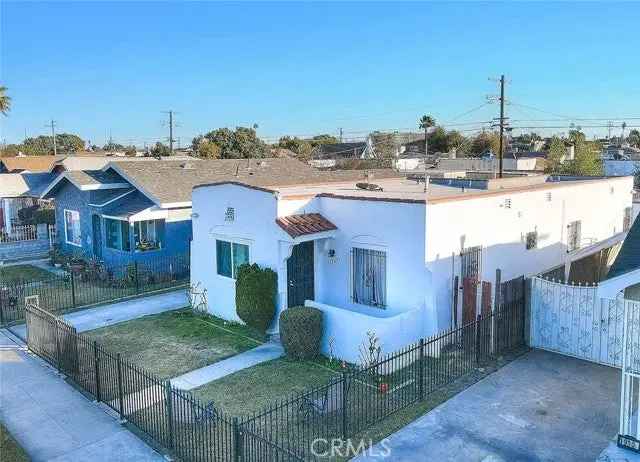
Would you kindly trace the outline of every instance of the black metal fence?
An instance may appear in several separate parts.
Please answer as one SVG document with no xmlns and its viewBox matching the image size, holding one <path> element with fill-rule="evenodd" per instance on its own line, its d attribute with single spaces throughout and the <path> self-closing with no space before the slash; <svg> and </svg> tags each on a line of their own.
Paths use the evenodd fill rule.
<svg viewBox="0 0 640 462">
<path fill-rule="evenodd" d="M 52 274 L 50 278 L 32 281 L 21 281 L 7 284 L 0 281 L 0 325 L 24 320 L 26 303 L 35 304 L 47 311 L 58 313 L 83 307 L 132 297 L 145 293 L 185 286 L 189 281 L 190 260 L 188 255 L 175 255 L 118 265 L 108 265 L 90 262 L 59 275 Z"/>
<path fill-rule="evenodd" d="M 176 389 L 115 353 L 109 352 L 49 312 L 30 306 L 25 309 L 29 348 L 56 367 L 96 400 L 104 403 L 133 425 L 148 435 L 159 445 L 181 459 L 195 461 L 301 461 L 331 458 L 331 447 L 336 440 L 344 441 L 380 422 L 392 414 L 425 399 L 428 395 L 475 370 L 491 359 L 525 346 L 525 306 L 523 280 L 518 281 L 504 294 L 500 306 L 489 315 L 479 316 L 475 321 L 420 341 L 367 366 L 337 374 L 327 384 L 294 394 L 251 416 L 232 417 L 195 399 L 187 392 Z M 515 284 L 521 284 L 522 290 L 516 288 Z"/>
<path fill-rule="evenodd" d="M 336 440 L 344 441 L 378 423 L 394 413 L 425 399 L 428 395 L 475 370 L 490 360 L 524 346 L 525 336 L 524 290 L 520 299 L 513 298 L 492 313 L 468 324 L 420 341 L 401 350 L 368 367 L 343 373 L 327 384 L 292 396 L 274 404 L 268 409 L 242 421 L 242 440 L 243 460 L 252 461 L 319 460 L 332 457 L 331 447 Z"/>
</svg>

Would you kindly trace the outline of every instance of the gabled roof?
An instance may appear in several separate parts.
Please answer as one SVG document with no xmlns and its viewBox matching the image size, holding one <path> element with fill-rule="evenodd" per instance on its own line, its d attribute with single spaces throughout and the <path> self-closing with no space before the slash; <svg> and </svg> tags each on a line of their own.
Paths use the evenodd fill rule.
<svg viewBox="0 0 640 462">
<path fill-rule="evenodd" d="M 605 280 L 614 278 L 626 273 L 639 269 L 640 269 L 640 220 L 636 219 L 628 232 L 626 237 L 623 242 L 622 246 L 607 275 Z"/>
<path fill-rule="evenodd" d="M 49 172 L 56 161 L 65 158 L 62 156 L 42 155 L 44 156 L 26 156 L 6 157 L 0 158 L 0 163 L 4 164 L 4 166 L 9 173 L 14 172 L 18 173 L 24 171 L 32 173 L 45 172 Z"/>
<path fill-rule="evenodd" d="M 306 235 L 335 230 L 338 228 L 335 225 L 319 213 L 310 213 L 306 214 L 292 215 L 277 218 L 276 223 L 288 234 L 293 238 L 295 238 Z"/>
<path fill-rule="evenodd" d="M 67 181 L 80 190 L 85 191 L 107 189 L 117 189 L 130 188 L 131 185 L 125 181 L 116 173 L 112 171 L 105 171 L 100 170 L 96 171 L 68 171 L 58 175 L 54 181 L 50 183 L 46 189 L 41 194 L 41 198 L 49 198 L 55 195 L 59 185 Z"/>
<path fill-rule="evenodd" d="M 320 172 L 307 164 L 291 158 L 265 158 L 259 159 L 192 160 L 185 162 L 166 161 L 148 162 L 119 162 L 110 164 L 108 168 L 118 173 L 155 203 L 163 208 L 182 207 L 190 207 L 192 189 L 197 186 L 225 182 L 237 182 L 253 186 L 266 187 L 299 184 L 311 181 L 321 182 L 335 172 Z"/>
</svg>

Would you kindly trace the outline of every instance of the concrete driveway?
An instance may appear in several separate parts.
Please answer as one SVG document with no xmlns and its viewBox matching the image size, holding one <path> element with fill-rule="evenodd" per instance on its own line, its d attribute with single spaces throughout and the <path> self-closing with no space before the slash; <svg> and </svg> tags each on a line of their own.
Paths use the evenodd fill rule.
<svg viewBox="0 0 640 462">
<path fill-rule="evenodd" d="M 533 350 L 452 398 L 435 409 L 389 437 L 384 444 L 391 449 L 388 453 L 380 443 L 369 450 L 369 453 L 354 459 L 360 461 L 392 460 L 396 462 L 405 461 L 520 461 L 594 461 L 617 433 L 621 374 L 619 370 L 539 350 Z"/>
</svg>

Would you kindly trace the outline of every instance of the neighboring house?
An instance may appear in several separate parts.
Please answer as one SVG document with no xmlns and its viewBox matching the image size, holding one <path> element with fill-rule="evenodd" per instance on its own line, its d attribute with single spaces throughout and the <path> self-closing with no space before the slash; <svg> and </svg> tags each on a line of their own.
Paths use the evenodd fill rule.
<svg viewBox="0 0 640 462">
<path fill-rule="evenodd" d="M 301 162 L 290 159 L 232 160 L 154 160 L 142 162 L 137 160 L 112 161 L 100 170 L 86 171 L 67 171 L 56 178 L 42 195 L 55 200 L 58 242 L 62 251 L 71 254 L 78 253 L 112 263 L 188 253 L 191 239 L 191 191 L 195 185 L 212 181 L 258 179 L 264 176 L 281 178 L 285 182 L 297 177 L 308 178 L 318 173 L 315 169 Z"/>
<path fill-rule="evenodd" d="M 81 170 L 90 171 L 94 171 L 102 169 L 112 162 L 152 162 L 160 160 L 186 161 L 194 159 L 188 156 L 178 156 L 162 157 L 159 159 L 155 157 L 132 157 L 116 156 L 108 154 L 98 155 L 91 155 L 90 151 L 87 155 L 71 155 L 60 159 L 54 163 L 50 171 L 58 174 L 67 171 L 77 171 Z"/>
<path fill-rule="evenodd" d="M 601 158 L 604 160 L 618 160 L 622 161 L 629 160 L 635 161 L 640 160 L 640 149 L 638 148 L 627 145 L 622 145 L 610 144 L 603 147 L 601 154 Z"/>
<path fill-rule="evenodd" d="M 26 207 L 30 207 L 37 204 L 42 193 L 50 183 L 54 179 L 55 175 L 48 173 L 8 173 L 0 175 L 0 229 L 4 229 L 7 234 L 11 232 L 12 225 L 19 224 L 18 214 L 21 209 Z"/>
<path fill-rule="evenodd" d="M 541 176 L 536 184 L 529 176 L 519 183 L 517 178 L 478 183 L 480 189 L 432 184 L 425 195 L 423 183 L 400 178 L 376 179 L 379 190 L 363 190 L 352 182 L 329 177 L 321 184 L 317 180 L 295 185 L 261 185 L 244 181 L 223 181 L 195 187 L 193 194 L 193 239 L 191 257 L 191 283 L 200 283 L 213 296 L 209 298 L 210 313 L 238 322 L 235 305 L 235 275 L 238 264 L 253 263 L 272 268 L 278 275 L 277 311 L 303 304 L 316 307 L 324 313 L 323 351 L 358 363 L 359 348 L 369 331 L 379 336 L 384 352 L 391 352 L 421 338 L 472 320 L 486 302 L 482 294 L 491 296 L 490 284 L 496 279 L 496 270 L 500 268 L 502 281 L 557 269 L 569 273 L 575 261 L 620 242 L 624 236 L 623 227 L 627 210 L 631 205 L 632 178 L 557 181 Z M 278 331 L 277 316 L 270 332 Z"/>
<path fill-rule="evenodd" d="M 459 170 L 474 171 L 493 172 L 499 170 L 499 159 L 492 154 L 481 158 L 472 157 L 451 159 L 439 159 L 437 165 L 438 169 L 447 170 Z M 543 171 L 546 158 L 546 152 L 507 152 L 503 159 L 503 170 L 518 171 Z"/>
<path fill-rule="evenodd" d="M 63 156 L 42 155 L 44 156 L 26 156 L 4 157 L 0 157 L 0 174 L 11 173 L 19 173 L 23 172 L 28 173 L 50 172 L 54 164 L 63 158 Z"/>
<path fill-rule="evenodd" d="M 640 220 L 634 219 L 627 235 L 605 279 L 601 281 L 598 287 L 598 296 L 604 298 L 615 298 L 622 293 L 626 299 L 640 301 Z"/>
</svg>

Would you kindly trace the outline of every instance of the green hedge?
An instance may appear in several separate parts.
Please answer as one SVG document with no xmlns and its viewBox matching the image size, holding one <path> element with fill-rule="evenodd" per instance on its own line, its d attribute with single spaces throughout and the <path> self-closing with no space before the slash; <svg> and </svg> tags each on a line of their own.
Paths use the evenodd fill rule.
<svg viewBox="0 0 640 462">
<path fill-rule="evenodd" d="M 321 343 L 323 331 L 323 312 L 315 308 L 300 306 L 298 307 L 292 307 L 282 311 L 280 315 L 280 331 L 281 341 L 287 355 L 294 359 L 312 359 L 320 355 Z"/>
<path fill-rule="evenodd" d="M 264 333 L 271 323 L 274 317 L 276 308 L 277 276 L 275 272 L 268 268 L 261 268 L 256 264 L 243 264 L 238 267 L 236 282 L 236 310 L 239 317 L 248 325 Z"/>
</svg>

